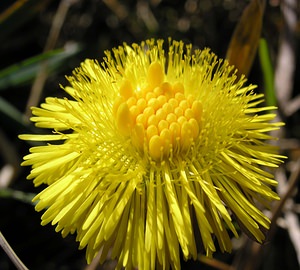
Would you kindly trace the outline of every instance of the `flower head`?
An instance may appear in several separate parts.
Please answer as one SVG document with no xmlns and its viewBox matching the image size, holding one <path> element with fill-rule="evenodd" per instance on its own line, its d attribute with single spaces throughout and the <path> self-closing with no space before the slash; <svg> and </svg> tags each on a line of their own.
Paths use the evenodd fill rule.
<svg viewBox="0 0 300 270">
<path fill-rule="evenodd" d="M 254 93 L 255 86 L 245 86 L 245 78 L 237 79 L 234 68 L 218 58 L 207 49 L 193 51 L 192 46 L 170 40 L 165 52 L 162 40 L 148 40 L 138 45 L 123 45 L 106 54 L 103 63 L 87 59 L 68 79 L 71 85 L 63 88 L 71 98 L 47 98 L 40 108 L 32 108 L 33 120 L 37 127 L 51 129 L 52 135 L 21 135 L 20 139 L 52 142 L 45 145 L 31 148 L 22 165 L 31 165 L 32 169 L 28 179 L 33 179 L 35 185 L 47 184 L 46 188 L 35 197 L 37 212 L 46 209 L 42 217 L 42 224 L 52 223 L 63 236 L 76 232 L 81 249 L 86 247 L 86 255 L 88 263 L 101 251 L 101 261 L 105 260 L 109 251 L 112 258 L 118 258 L 118 267 L 146 269 L 153 269 L 157 266 L 167 269 L 180 269 L 180 251 L 185 259 L 196 258 L 200 246 L 194 237 L 199 233 L 204 251 L 209 256 L 216 250 L 216 242 L 222 251 L 231 252 L 230 231 L 238 238 L 234 220 L 238 221 L 258 242 L 263 242 L 265 236 L 261 229 L 269 229 L 270 220 L 259 210 L 258 205 L 268 207 L 271 201 L 279 199 L 270 187 L 277 185 L 271 173 L 261 167 L 277 167 L 282 158 L 267 141 L 274 139 L 267 132 L 280 128 L 283 123 L 269 122 L 276 116 L 269 112 L 274 107 L 257 107 L 263 100 L 263 95 Z"/>
</svg>

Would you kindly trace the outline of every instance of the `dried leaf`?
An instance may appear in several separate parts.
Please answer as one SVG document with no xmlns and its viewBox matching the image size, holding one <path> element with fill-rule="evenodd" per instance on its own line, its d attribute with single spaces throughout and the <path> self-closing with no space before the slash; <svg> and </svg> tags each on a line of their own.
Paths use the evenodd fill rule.
<svg viewBox="0 0 300 270">
<path fill-rule="evenodd" d="M 231 65 L 235 65 L 238 70 L 238 74 L 241 75 L 243 74 L 247 76 L 252 66 L 254 58 L 256 54 L 261 34 L 262 25 L 264 9 L 265 5 L 265 0 L 252 0 L 248 6 L 246 7 L 234 32 L 230 42 L 226 57 Z"/>
</svg>

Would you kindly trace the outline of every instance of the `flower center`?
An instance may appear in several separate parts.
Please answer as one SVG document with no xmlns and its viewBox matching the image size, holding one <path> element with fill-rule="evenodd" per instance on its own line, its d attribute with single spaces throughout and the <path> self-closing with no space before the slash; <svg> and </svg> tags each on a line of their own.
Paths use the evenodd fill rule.
<svg viewBox="0 0 300 270">
<path fill-rule="evenodd" d="M 117 126 L 120 132 L 126 136 L 131 136 L 132 142 L 139 150 L 146 151 L 153 160 L 158 161 L 177 153 L 186 152 L 198 137 L 200 131 L 202 111 L 202 104 L 191 95 L 185 96 L 184 86 L 179 81 L 172 84 L 163 80 L 165 76 L 161 63 L 153 62 L 149 67 L 147 76 L 148 84 L 144 89 L 134 91 L 129 80 L 125 80 L 121 86 L 119 92 L 119 98 L 115 101 L 114 108 L 114 114 Z"/>
</svg>

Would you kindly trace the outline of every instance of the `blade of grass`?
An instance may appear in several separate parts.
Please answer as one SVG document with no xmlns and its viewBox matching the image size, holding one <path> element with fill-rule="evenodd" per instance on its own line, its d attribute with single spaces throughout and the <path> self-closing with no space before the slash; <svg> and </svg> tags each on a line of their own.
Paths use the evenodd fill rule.
<svg viewBox="0 0 300 270">
<path fill-rule="evenodd" d="M 0 230 L 0 245 L 5 252 L 14 264 L 18 270 L 28 270 L 28 269 L 18 257 L 14 251 L 6 240 Z"/>
<path fill-rule="evenodd" d="M 80 51 L 80 47 L 75 44 L 75 46 L 69 46 L 72 48 L 64 49 L 59 49 L 47 52 L 41 54 L 25 60 L 21 62 L 8 67 L 0 71 L 0 91 L 13 87 L 23 85 L 32 82 L 38 72 L 43 61 L 47 61 L 47 71 L 50 72 L 57 69 L 63 65 L 67 59 L 73 56 Z"/>
<path fill-rule="evenodd" d="M 264 88 L 266 100 L 266 105 L 269 106 L 276 106 L 277 104 L 274 82 L 274 72 L 267 43 L 265 39 L 261 39 L 259 45 L 259 57 L 262 71 L 263 75 L 264 84 Z"/>
<path fill-rule="evenodd" d="M 21 130 L 24 131 L 28 131 L 33 132 L 33 128 L 32 126 L 25 116 L 12 105 L 9 103 L 4 99 L 0 97 L 0 114 L 1 118 L 0 122 L 2 126 L 11 125 L 15 129 Z"/>
<path fill-rule="evenodd" d="M 24 203 L 26 203 L 34 205 L 36 204 L 32 202 L 32 199 L 37 195 L 33 193 L 28 193 L 17 190 L 15 190 L 8 188 L 1 188 L 0 191 L 0 198 L 9 198 L 18 200 Z"/>
</svg>

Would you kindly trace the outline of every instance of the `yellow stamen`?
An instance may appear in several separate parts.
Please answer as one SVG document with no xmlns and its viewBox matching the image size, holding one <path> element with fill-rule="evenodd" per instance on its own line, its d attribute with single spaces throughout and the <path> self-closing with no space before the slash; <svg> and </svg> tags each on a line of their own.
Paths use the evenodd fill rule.
<svg viewBox="0 0 300 270">
<path fill-rule="evenodd" d="M 148 69 L 147 85 L 140 92 L 136 93 L 128 80 L 124 81 L 119 90 L 120 97 L 116 101 L 114 105 L 116 124 L 120 132 L 125 136 L 130 136 L 133 144 L 140 150 L 149 156 L 152 160 L 159 161 L 169 157 L 171 152 L 175 149 L 180 153 L 186 152 L 189 148 L 197 139 L 200 133 L 202 110 L 202 104 L 190 95 L 186 97 L 183 83 L 177 82 L 171 84 L 165 80 L 165 74 L 162 65 L 158 62 L 152 62 Z"/>
</svg>

